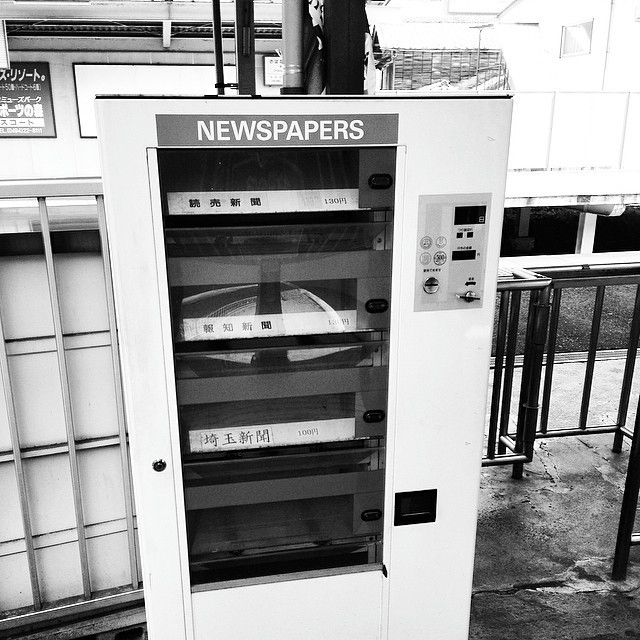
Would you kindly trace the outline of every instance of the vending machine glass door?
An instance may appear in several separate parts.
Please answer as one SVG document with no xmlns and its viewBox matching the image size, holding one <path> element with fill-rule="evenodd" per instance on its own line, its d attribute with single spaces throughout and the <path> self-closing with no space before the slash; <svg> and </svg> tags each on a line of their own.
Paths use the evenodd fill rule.
<svg viewBox="0 0 640 640">
<path fill-rule="evenodd" d="M 381 563 L 388 372 L 388 360 L 395 156 L 395 148 L 160 149 L 158 155 L 181 448 L 191 587 L 235 579 L 264 577 L 277 574 Z"/>
</svg>

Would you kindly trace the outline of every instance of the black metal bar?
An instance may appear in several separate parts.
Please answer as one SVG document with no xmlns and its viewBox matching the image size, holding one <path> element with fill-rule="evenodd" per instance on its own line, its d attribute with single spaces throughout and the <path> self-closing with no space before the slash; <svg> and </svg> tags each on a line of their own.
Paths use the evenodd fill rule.
<svg viewBox="0 0 640 640">
<path fill-rule="evenodd" d="M 213 8 L 213 34 L 215 58 L 215 63 L 216 81 L 215 86 L 219 95 L 225 95 L 224 66 L 223 51 L 222 28 L 220 0 L 212 0 Z"/>
<path fill-rule="evenodd" d="M 553 278 L 554 282 L 566 279 L 581 279 L 585 278 L 615 276 L 623 275 L 638 276 L 640 269 L 640 261 L 633 263 L 625 263 L 601 265 L 583 265 L 536 268 L 536 273 Z"/>
<path fill-rule="evenodd" d="M 508 436 L 501 436 L 500 438 L 500 442 L 509 450 L 513 453 L 517 452 L 516 451 L 516 444 L 512 437 Z"/>
<path fill-rule="evenodd" d="M 541 289 L 547 286 L 552 282 L 551 278 L 545 278 L 541 277 L 534 280 L 528 279 L 515 279 L 499 280 L 497 284 L 497 292 L 507 291 Z"/>
<path fill-rule="evenodd" d="M 548 424 L 555 359 L 558 329 L 562 295 L 562 290 L 553 289 L 553 300 L 551 304 L 551 312 L 548 335 L 547 353 L 543 391 L 540 425 L 540 433 L 545 434 L 548 428 Z"/>
<path fill-rule="evenodd" d="M 569 278 L 553 280 L 555 288 L 584 288 L 598 286 L 606 286 L 629 285 L 638 284 L 640 279 L 637 274 L 635 275 L 605 276 L 600 277 L 586 276 L 580 279 L 576 278 L 573 279 Z"/>
<path fill-rule="evenodd" d="M 618 412 L 617 424 L 619 428 L 614 438 L 614 442 L 612 448 L 614 452 L 619 453 L 622 451 L 622 445 L 624 437 L 623 427 L 625 426 L 626 422 L 633 377 L 640 336 L 640 284 L 636 289 L 636 293 L 631 327 L 629 337 L 623 380 L 621 388 L 620 400 Z"/>
<path fill-rule="evenodd" d="M 325 0 L 324 7 L 326 55 L 326 94 L 359 95 L 364 94 L 364 65 L 363 61 L 365 36 L 368 27 L 365 8 L 365 0 Z"/>
<path fill-rule="evenodd" d="M 487 458 L 491 459 L 495 458 L 497 437 L 499 411 L 500 407 L 500 394 L 501 390 L 504 366 L 504 358 L 507 329 L 509 303 L 510 293 L 504 290 L 500 295 L 500 301 L 496 334 L 496 350 L 494 364 L 494 370 L 487 445 Z"/>
<path fill-rule="evenodd" d="M 239 95 L 255 95 L 256 91 L 255 38 L 254 11 L 254 0 L 235 0 L 236 10 L 236 58 L 238 89 Z"/>
<path fill-rule="evenodd" d="M 531 365 L 534 342 L 535 313 L 534 292 L 530 292 L 529 305 L 525 336 L 524 355 L 522 371 L 516 428 L 515 447 L 515 453 L 525 453 L 525 437 L 524 430 L 527 423 L 526 416 L 528 409 L 528 390 L 531 383 L 532 373 Z M 518 462 L 513 465 L 512 476 L 513 479 L 521 479 L 523 470 L 523 462 Z"/>
<path fill-rule="evenodd" d="M 532 303 L 534 310 L 533 318 L 532 345 L 530 352 L 529 374 L 526 389 L 526 395 L 523 399 L 523 419 L 524 423 L 522 428 L 525 446 L 524 452 L 530 461 L 533 457 L 533 451 L 536 435 L 539 408 L 541 380 L 543 367 L 545 346 L 547 342 L 548 334 L 550 309 L 551 285 L 545 288 L 531 293 Z"/>
<path fill-rule="evenodd" d="M 540 290 L 531 291 L 522 378 L 517 426 L 516 447 L 516 453 L 524 453 L 529 462 L 533 457 L 533 452 L 535 440 L 539 407 L 540 384 L 543 364 L 544 352 L 547 336 L 551 287 Z M 512 477 L 518 479 L 522 477 L 523 463 L 519 462 L 513 465 Z"/>
<path fill-rule="evenodd" d="M 634 433 L 631 445 L 622 504 L 612 571 L 612 579 L 617 580 L 624 580 L 626 576 L 632 539 L 638 535 L 633 533 L 638 502 L 638 497 L 640 489 L 640 396 L 636 415 Z"/>
<path fill-rule="evenodd" d="M 482 464 L 483 467 L 495 466 L 502 465 L 512 464 L 516 462 L 520 462 L 525 463 L 530 462 L 524 454 L 504 454 L 504 455 L 496 457 L 492 459 L 483 459 Z"/>
<path fill-rule="evenodd" d="M 589 407 L 593 382 L 593 378 L 601 321 L 605 290 L 605 286 L 597 286 L 593 312 L 587 363 L 586 368 L 579 420 L 579 428 L 583 429 L 586 428 Z"/>
<path fill-rule="evenodd" d="M 502 399 L 500 416 L 499 435 L 507 435 L 509 428 L 509 421 L 513 383 L 513 377 L 515 365 L 515 357 L 517 345 L 518 330 L 521 298 L 521 291 L 516 291 L 511 294 L 510 317 L 507 341 L 506 358 L 505 376 L 502 394 Z M 498 446 L 498 454 L 504 454 L 505 450 L 500 443 Z"/>
<path fill-rule="evenodd" d="M 588 426 L 584 429 L 580 428 L 550 429 L 544 434 L 538 434 L 538 437 L 542 437 L 546 439 L 556 437 L 582 436 L 589 435 L 611 433 L 615 433 L 617 429 L 617 425 L 607 425 L 603 426 L 597 425 L 599 426 Z"/>
</svg>

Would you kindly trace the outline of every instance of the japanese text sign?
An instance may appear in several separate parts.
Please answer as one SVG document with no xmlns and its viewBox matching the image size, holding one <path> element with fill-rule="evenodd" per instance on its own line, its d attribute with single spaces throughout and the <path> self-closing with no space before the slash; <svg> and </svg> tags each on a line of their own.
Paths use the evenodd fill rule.
<svg viewBox="0 0 640 640">
<path fill-rule="evenodd" d="M 13 62 L 10 68 L 0 70 L 0 137 L 56 137 L 49 69 L 48 63 Z"/>
</svg>

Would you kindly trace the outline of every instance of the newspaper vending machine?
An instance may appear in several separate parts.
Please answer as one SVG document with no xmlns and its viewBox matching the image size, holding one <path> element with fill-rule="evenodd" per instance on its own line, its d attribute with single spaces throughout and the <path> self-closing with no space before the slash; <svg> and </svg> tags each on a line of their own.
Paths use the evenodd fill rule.
<svg viewBox="0 0 640 640">
<path fill-rule="evenodd" d="M 98 97 L 97 106 L 106 209 L 149 636 L 151 640 L 407 640 L 411 639 L 460 640 L 467 637 L 480 469 L 511 107 L 508 97 L 454 97 L 322 98 L 302 96 L 276 99 Z"/>
</svg>

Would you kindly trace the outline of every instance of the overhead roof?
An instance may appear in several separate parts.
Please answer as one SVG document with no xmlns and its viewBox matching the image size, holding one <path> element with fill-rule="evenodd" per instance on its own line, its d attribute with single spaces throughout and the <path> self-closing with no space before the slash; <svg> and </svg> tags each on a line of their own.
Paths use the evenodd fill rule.
<svg viewBox="0 0 640 640">
<path fill-rule="evenodd" d="M 457 20 L 453 22 L 443 22 L 391 24 L 375 24 L 379 44 L 381 49 L 413 49 L 417 50 L 440 49 L 477 49 L 480 40 L 482 48 L 499 48 L 496 35 L 492 29 L 492 25 L 486 22 L 481 22 L 476 18 L 472 20 Z"/>
</svg>

